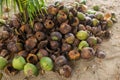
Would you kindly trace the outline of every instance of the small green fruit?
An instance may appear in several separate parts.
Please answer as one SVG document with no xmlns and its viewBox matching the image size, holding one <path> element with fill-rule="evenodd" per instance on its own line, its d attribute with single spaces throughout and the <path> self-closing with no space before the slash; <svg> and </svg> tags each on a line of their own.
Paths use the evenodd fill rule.
<svg viewBox="0 0 120 80">
<path fill-rule="evenodd" d="M 4 25 L 6 21 L 2 19 L 0 19 L 0 23 L 4 23 Z"/>
<path fill-rule="evenodd" d="M 84 19 L 85 21 L 85 16 L 82 12 L 78 12 L 77 15 L 78 19 L 83 21 Z"/>
<path fill-rule="evenodd" d="M 65 35 L 65 41 L 70 44 L 72 44 L 74 42 L 75 38 L 74 34 L 70 33 L 69 33 Z"/>
<path fill-rule="evenodd" d="M 93 37 L 89 37 L 87 40 L 87 41 L 91 47 L 92 46 L 93 46 L 97 44 L 97 38 L 92 36 Z"/>
<path fill-rule="evenodd" d="M 50 35 L 52 40 L 57 41 L 61 40 L 62 38 L 62 34 L 59 32 L 52 32 Z"/>
<path fill-rule="evenodd" d="M 100 9 L 101 8 L 97 5 L 93 6 L 93 8 L 95 11 L 99 11 Z"/>
<path fill-rule="evenodd" d="M 72 20 L 74 17 L 73 13 L 71 11 L 68 16 L 69 20 Z"/>
<path fill-rule="evenodd" d="M 81 0 L 80 3 L 82 4 L 86 4 L 87 0 Z"/>
<path fill-rule="evenodd" d="M 36 77 L 38 74 L 38 70 L 36 66 L 30 63 L 27 63 L 24 67 L 24 74 L 27 76 L 35 75 Z"/>
<path fill-rule="evenodd" d="M 107 27 L 112 27 L 113 25 L 113 21 L 109 19 L 108 21 L 107 19 Z"/>
<path fill-rule="evenodd" d="M 5 58 L 1 57 L 0 58 L 0 70 L 2 70 L 7 64 L 7 60 Z"/>
<path fill-rule="evenodd" d="M 76 37 L 80 40 L 84 40 L 88 38 L 89 34 L 88 35 L 87 31 L 80 30 L 82 31 L 78 31 L 76 35 Z"/>
<path fill-rule="evenodd" d="M 45 70 L 49 71 L 53 69 L 53 64 L 52 60 L 48 57 L 42 57 L 40 60 L 40 65 L 43 70 Z"/>
<path fill-rule="evenodd" d="M 97 12 L 95 15 L 96 19 L 101 20 L 105 19 L 104 18 L 104 14 L 101 12 Z"/>
<path fill-rule="evenodd" d="M 17 56 L 13 59 L 12 64 L 13 68 L 14 68 L 18 70 L 23 70 L 24 68 L 24 66 L 26 63 L 25 59 L 21 56 Z"/>
<path fill-rule="evenodd" d="M 78 49 L 81 50 L 83 49 L 81 48 L 87 47 L 90 45 L 85 41 L 81 41 L 79 44 Z"/>
<path fill-rule="evenodd" d="M 94 27 L 98 25 L 99 24 L 99 20 L 98 20 L 94 18 L 93 20 L 92 18 L 92 23 Z"/>
<path fill-rule="evenodd" d="M 69 14 L 69 11 L 67 7 L 65 7 L 61 10 L 67 14 Z"/>
<path fill-rule="evenodd" d="M 111 13 L 112 16 L 111 19 L 114 23 L 118 21 L 117 20 L 115 13 Z"/>
<path fill-rule="evenodd" d="M 93 10 L 87 10 L 87 13 L 90 14 L 95 14 L 97 12 Z"/>
</svg>

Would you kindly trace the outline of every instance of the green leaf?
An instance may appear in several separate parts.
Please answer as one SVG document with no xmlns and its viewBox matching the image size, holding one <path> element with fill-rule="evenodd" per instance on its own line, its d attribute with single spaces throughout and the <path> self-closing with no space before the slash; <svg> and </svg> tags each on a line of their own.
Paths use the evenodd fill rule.
<svg viewBox="0 0 120 80">
<path fill-rule="evenodd" d="M 0 0 L 0 14 L 1 16 L 3 11 L 2 10 L 3 6 L 3 2 L 6 2 L 6 6 L 10 6 L 8 5 L 13 4 L 14 10 L 16 13 L 16 9 L 19 8 L 18 9 L 21 14 L 23 14 L 23 17 L 25 23 L 29 18 L 30 23 L 34 18 L 34 17 L 38 16 L 38 12 L 40 16 L 40 14 L 43 15 L 42 9 L 43 11 L 43 8 L 46 12 L 46 7 L 45 9 L 46 5 L 44 0 Z M 16 8 L 16 5 L 18 7 Z"/>
<path fill-rule="evenodd" d="M 3 0 L 0 0 L 0 19 L 3 13 L 2 9 L 3 7 Z"/>
</svg>

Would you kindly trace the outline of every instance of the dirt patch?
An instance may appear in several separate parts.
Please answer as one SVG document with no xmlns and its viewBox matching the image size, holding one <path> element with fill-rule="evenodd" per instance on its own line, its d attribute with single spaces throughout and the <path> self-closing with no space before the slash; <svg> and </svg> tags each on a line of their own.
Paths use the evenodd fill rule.
<svg viewBox="0 0 120 80">
<path fill-rule="evenodd" d="M 90 6 L 94 5 L 95 4 L 99 5 L 104 12 L 115 12 L 117 16 L 118 20 L 119 21 L 115 24 L 114 25 L 111 29 L 111 34 L 112 32 L 111 39 L 107 40 L 102 43 L 100 48 L 104 51 L 106 52 L 106 58 L 102 60 L 97 58 L 93 59 L 95 60 L 88 61 L 80 59 L 80 60 L 73 62 L 74 66 L 75 65 L 73 70 L 72 75 L 71 77 L 66 79 L 66 78 L 60 76 L 56 73 L 52 72 L 46 72 L 46 74 L 44 75 L 40 75 L 37 77 L 30 77 L 30 79 L 28 80 L 120 80 L 120 26 L 119 28 L 120 24 L 120 0 L 88 0 L 87 5 Z M 23 71 L 21 72 L 15 76 L 14 77 L 12 76 L 10 77 L 6 75 L 6 77 L 2 80 L 24 80 L 25 75 L 24 77 Z M 64 0 L 64 2 L 67 1 L 68 1 L 68 0 Z M 72 1 L 73 0 L 69 0 L 70 1 L 68 2 Z"/>
</svg>

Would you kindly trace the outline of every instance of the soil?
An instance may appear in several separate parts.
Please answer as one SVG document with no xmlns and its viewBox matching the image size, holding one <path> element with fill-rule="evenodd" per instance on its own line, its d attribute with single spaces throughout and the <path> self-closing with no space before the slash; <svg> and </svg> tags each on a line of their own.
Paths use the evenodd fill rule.
<svg viewBox="0 0 120 80">
<path fill-rule="evenodd" d="M 23 71 L 18 74 L 14 76 L 9 76 L 5 75 L 5 77 L 1 80 L 120 80 L 120 34 L 119 36 L 120 32 L 120 0 L 88 0 L 87 4 L 89 7 L 89 8 L 93 5 L 99 5 L 102 11 L 107 12 L 115 12 L 116 15 L 118 19 L 118 22 L 110 29 L 111 33 L 111 38 L 108 40 L 103 41 L 100 47 L 100 49 L 106 52 L 106 57 L 105 59 L 101 59 L 95 58 L 94 60 L 90 60 L 90 61 L 79 59 L 81 60 L 75 61 L 73 62 L 74 66 L 72 74 L 70 78 L 65 78 L 61 76 L 58 75 L 60 74 L 51 71 L 49 72 L 45 72 L 45 74 L 43 75 L 40 74 L 38 77 L 34 77 L 32 76 L 28 78 L 30 79 L 24 79 L 25 77 L 23 73 Z M 69 3 L 66 1 L 69 1 L 70 2 L 74 0 L 64 0 L 64 2 Z"/>
</svg>

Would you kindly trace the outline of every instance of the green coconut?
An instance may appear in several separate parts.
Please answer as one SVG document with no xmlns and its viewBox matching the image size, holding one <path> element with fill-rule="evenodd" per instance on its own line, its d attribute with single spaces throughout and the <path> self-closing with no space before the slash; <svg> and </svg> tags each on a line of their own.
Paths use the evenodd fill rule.
<svg viewBox="0 0 120 80">
<path fill-rule="evenodd" d="M 40 60 L 40 65 L 43 70 L 45 70 L 49 71 L 53 69 L 53 60 L 52 62 L 51 58 L 47 57 L 42 57 Z"/>
</svg>

